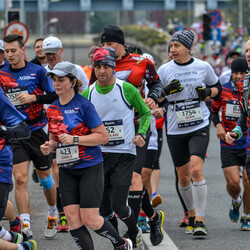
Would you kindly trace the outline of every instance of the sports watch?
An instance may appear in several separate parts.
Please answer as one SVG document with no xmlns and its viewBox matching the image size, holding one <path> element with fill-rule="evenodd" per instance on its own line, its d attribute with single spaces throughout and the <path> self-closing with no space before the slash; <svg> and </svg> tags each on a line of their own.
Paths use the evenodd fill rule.
<svg viewBox="0 0 250 250">
<path fill-rule="evenodd" d="M 74 144 L 77 145 L 78 145 L 79 141 L 79 137 L 78 136 L 74 136 L 73 141 Z"/>
</svg>

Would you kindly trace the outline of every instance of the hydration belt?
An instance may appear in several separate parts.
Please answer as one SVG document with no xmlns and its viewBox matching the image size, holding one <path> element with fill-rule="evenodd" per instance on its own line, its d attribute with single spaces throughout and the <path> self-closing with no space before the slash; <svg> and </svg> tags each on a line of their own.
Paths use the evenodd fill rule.
<svg viewBox="0 0 250 250">
<path fill-rule="evenodd" d="M 250 79 L 250 73 L 249 73 L 244 77 L 243 86 L 243 104 L 242 102 L 243 111 L 246 112 L 248 117 L 250 117 L 250 113 L 249 100 L 249 96 L 250 88 L 249 90 L 250 86 L 249 87 Z"/>
</svg>

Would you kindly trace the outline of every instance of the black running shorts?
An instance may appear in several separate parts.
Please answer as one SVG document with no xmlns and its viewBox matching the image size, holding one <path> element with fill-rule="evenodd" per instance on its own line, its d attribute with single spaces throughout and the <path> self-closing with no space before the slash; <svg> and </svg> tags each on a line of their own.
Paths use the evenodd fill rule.
<svg viewBox="0 0 250 250">
<path fill-rule="evenodd" d="M 104 167 L 105 185 L 109 185 L 113 186 L 118 185 L 131 185 L 132 176 L 133 170 L 133 163 L 135 159 L 135 155 L 124 153 L 103 153 L 104 165 Z"/>
<path fill-rule="evenodd" d="M 194 155 L 199 157 L 203 159 L 204 161 L 209 141 L 209 126 L 207 126 L 203 128 L 193 132 L 187 134 L 177 135 L 167 135 L 167 140 L 169 148 L 175 167 L 179 167 L 184 165 L 188 163 L 190 160 L 190 156 Z"/>
<path fill-rule="evenodd" d="M 35 168 L 42 171 L 47 170 L 51 168 L 52 160 L 51 154 L 46 156 L 41 152 L 40 147 L 44 143 L 49 140 L 49 138 L 47 134 L 46 134 L 42 128 L 31 133 L 31 137 L 28 139 L 16 141 L 12 143 L 11 144 L 12 149 L 13 153 L 13 165 L 14 165 L 27 161 L 33 161 Z"/>
<path fill-rule="evenodd" d="M 9 193 L 10 184 L 6 183 L 0 183 L 0 222 L 4 216 L 7 204 Z"/>
<path fill-rule="evenodd" d="M 145 166 L 145 162 L 147 153 L 147 149 L 149 141 L 150 128 L 147 133 L 147 139 L 145 145 L 142 147 L 140 147 L 136 146 L 136 155 L 133 166 L 133 171 L 141 175 L 142 168 Z M 135 128 L 136 134 L 139 128 L 139 125 L 136 125 Z"/>
<path fill-rule="evenodd" d="M 79 204 L 81 208 L 99 208 L 101 203 L 104 186 L 104 182 L 103 163 L 98 164 L 90 167 L 79 169 L 75 169 L 59 168 L 59 190 L 63 207 L 74 204 Z"/>
<path fill-rule="evenodd" d="M 245 166 L 246 162 L 246 149 L 235 149 L 225 148 L 221 148 L 221 158 L 222 168 L 230 167 L 231 166 Z"/>
<path fill-rule="evenodd" d="M 147 150 L 146 159 L 145 161 L 144 168 L 154 169 L 154 165 L 157 155 L 158 151 L 156 150 Z"/>
</svg>

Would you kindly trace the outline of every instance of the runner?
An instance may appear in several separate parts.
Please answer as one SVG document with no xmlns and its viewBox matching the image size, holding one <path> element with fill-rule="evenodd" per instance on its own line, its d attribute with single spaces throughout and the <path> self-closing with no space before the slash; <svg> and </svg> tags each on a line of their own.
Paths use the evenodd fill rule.
<svg viewBox="0 0 250 250">
<path fill-rule="evenodd" d="M 94 59 L 94 72 L 97 78 L 96 82 L 83 92 L 83 96 L 90 100 L 95 107 L 109 134 L 110 142 L 101 147 L 104 161 L 104 166 L 105 184 L 102 202 L 100 209 L 100 213 L 103 217 L 108 218 L 113 221 L 118 232 L 116 214 L 126 225 L 128 229 L 128 234 L 133 243 L 133 247 L 139 249 L 142 245 L 142 232 L 136 225 L 137 223 L 133 211 L 126 203 L 131 182 L 133 170 L 133 164 L 136 153 L 136 145 L 140 147 L 146 144 L 140 133 L 145 134 L 149 128 L 151 115 L 150 111 L 135 87 L 129 83 L 120 80 L 114 77 L 115 57 L 115 50 L 112 48 L 97 48 L 94 52 L 93 61 Z M 133 107 L 137 110 L 141 117 L 141 121 L 137 136 L 135 135 L 134 128 L 134 114 Z M 111 105 L 114 108 L 110 109 Z"/>
<path fill-rule="evenodd" d="M 109 140 L 109 136 L 93 105 L 85 98 L 78 94 L 81 83 L 77 78 L 77 70 L 74 64 L 67 62 L 61 62 L 56 65 L 52 71 L 47 73 L 52 78 L 55 90 L 59 97 L 47 110 L 47 115 L 49 124 L 50 140 L 41 145 L 42 152 L 46 155 L 56 150 L 56 157 L 59 167 L 60 193 L 64 210 L 67 217 L 71 235 L 80 249 L 86 249 L 90 250 L 94 249 L 92 238 L 86 227 L 90 228 L 98 234 L 111 240 L 112 243 L 116 249 L 132 249 L 132 242 L 128 239 L 121 239 L 117 232 L 109 222 L 99 215 L 99 208 L 101 201 L 104 185 L 103 160 L 99 144 L 106 144 Z"/>
<path fill-rule="evenodd" d="M 94 50 L 98 47 L 94 46 L 92 46 L 89 48 L 88 55 L 89 64 L 83 67 L 82 67 L 88 79 L 89 80 L 90 80 L 93 67 L 93 56 Z"/>
<path fill-rule="evenodd" d="M 45 196 L 48 204 L 48 223 L 44 231 L 45 238 L 53 238 L 56 234 L 56 221 L 57 217 L 56 200 L 56 191 L 54 181 L 50 173 L 51 163 L 51 157 L 43 155 L 40 151 L 40 144 L 44 143 L 48 137 L 45 131 L 47 123 L 43 105 L 38 103 L 44 92 L 49 93 L 54 93 L 54 88 L 50 84 L 47 77 L 45 76 L 46 72 L 44 68 L 24 60 L 25 48 L 22 35 L 14 34 L 10 34 L 4 37 L 5 46 L 5 54 L 10 64 L 1 69 L 10 77 L 4 86 L 4 90 L 16 108 L 26 117 L 26 121 L 31 131 L 31 138 L 12 143 L 13 156 L 13 174 L 15 178 L 15 195 L 17 207 L 21 218 L 23 222 L 23 231 L 28 238 L 32 238 L 33 234 L 30 228 L 30 206 L 29 195 L 27 187 L 28 181 L 28 176 L 30 161 L 33 161 L 40 181 L 43 187 Z"/>
<path fill-rule="evenodd" d="M 207 185 L 203 173 L 203 164 L 209 140 L 209 111 L 204 101 L 209 97 L 218 99 L 221 91 L 221 86 L 212 68 L 208 63 L 192 57 L 190 53 L 194 38 L 193 32 L 189 30 L 177 31 L 171 38 L 170 43 L 170 50 L 173 60 L 161 66 L 158 71 L 159 76 L 163 83 L 163 91 L 169 103 L 167 110 L 167 123 L 168 131 L 167 140 L 171 155 L 178 174 L 180 192 L 189 211 L 189 225 L 186 232 L 191 233 L 197 237 L 203 237 L 207 235 L 207 230 L 204 223 L 204 218 L 207 193 Z"/>
<path fill-rule="evenodd" d="M 2 68 L 7 64 L 8 64 L 10 63 L 6 60 L 4 52 L 4 41 L 2 40 L 0 40 L 0 69 Z"/>
<path fill-rule="evenodd" d="M 136 54 L 131 54 L 126 51 L 124 44 L 124 33 L 118 26 L 109 25 L 104 30 L 101 36 L 101 42 L 104 48 L 111 47 L 115 49 L 116 55 L 116 64 L 115 68 L 116 76 L 120 80 L 128 82 L 134 85 L 139 91 L 148 107 L 151 109 L 155 108 L 156 103 L 161 95 L 162 85 L 151 61 Z M 142 134 L 147 143 L 141 148 L 137 146 L 136 149 L 137 155 L 134 162 L 133 171 L 132 184 L 130 188 L 128 199 L 128 203 L 134 212 L 136 221 L 138 220 L 143 189 L 143 185 L 141 177 L 141 171 L 145 161 L 149 136 L 149 132 L 146 134 Z M 164 213 L 161 211 L 154 211 L 151 205 L 147 192 L 145 191 L 144 197 L 145 201 L 142 206 L 143 209 L 149 219 L 150 229 L 151 227 L 150 238 L 152 245 L 159 245 L 163 238 L 163 231 L 162 226 L 164 219 Z M 140 117 L 136 114 L 135 121 L 135 132 L 138 132 Z M 145 98 L 145 80 L 146 80 L 148 85 L 149 91 L 148 97 Z M 93 83 L 97 78 L 92 74 L 90 82 Z"/>
<path fill-rule="evenodd" d="M 228 214 L 231 221 L 237 223 L 239 219 L 240 214 L 239 210 L 242 202 L 241 193 L 239 170 L 239 166 L 245 166 L 246 158 L 246 142 L 247 132 L 246 134 L 229 146 L 225 140 L 226 132 L 230 131 L 237 125 L 237 121 L 240 115 L 240 108 L 239 104 L 240 98 L 238 94 L 238 82 L 247 74 L 248 66 L 246 60 L 240 57 L 234 60 L 231 65 L 232 75 L 232 80 L 222 85 L 222 92 L 219 100 L 212 103 L 211 118 L 217 129 L 217 136 L 220 140 L 221 146 L 221 157 L 222 167 L 227 184 L 227 192 L 232 198 L 232 204 Z M 249 197 L 250 193 L 250 184 L 246 182 L 244 177 L 243 206 L 248 207 L 246 197 Z M 221 122 L 218 114 L 221 109 Z"/>
<path fill-rule="evenodd" d="M 238 121 L 238 125 L 230 132 L 227 132 L 226 137 L 226 142 L 230 144 L 234 142 L 236 138 L 238 141 L 243 135 L 243 133 L 249 130 L 249 85 L 249 74 L 239 81 L 238 85 L 239 93 L 241 99 L 240 100 L 242 104 L 241 109 L 241 115 Z M 250 204 L 249 199 L 250 195 L 244 195 L 243 198 L 244 209 L 241 219 L 241 230 L 246 231 L 250 231 L 250 206 L 247 204 Z M 244 188 L 245 192 L 249 192 L 249 187 L 250 173 L 250 156 L 249 137 L 249 133 L 248 131 L 247 142 L 247 146 L 246 167 L 243 171 L 243 180 Z M 246 44 L 246 58 L 249 69 L 250 66 L 250 40 L 248 40 Z"/>
<path fill-rule="evenodd" d="M 13 163 L 12 165 L 13 156 L 11 148 L 10 143 L 16 140 L 20 140 L 25 139 L 30 137 L 30 131 L 28 127 L 24 122 L 25 118 L 22 114 L 17 111 L 8 98 L 4 93 L 0 86 L 0 100 L 1 98 L 0 107 L 0 157 L 1 161 L 0 170 L 1 173 L 0 178 L 0 222 L 4 215 L 6 210 L 9 193 L 9 188 L 12 183 L 12 177 Z M 36 241 L 29 241 L 25 243 L 22 243 L 23 237 L 20 232 L 8 231 L 1 226 L 0 227 L 0 240 L 1 249 L 8 249 L 7 246 L 11 246 L 13 242 L 20 249 L 26 249 L 21 247 L 25 245 L 31 247 L 27 249 L 36 249 Z M 14 208 L 9 206 L 9 212 L 13 212 Z M 4 241 L 9 241 L 8 243 Z"/>
<path fill-rule="evenodd" d="M 46 56 L 45 55 L 43 52 L 42 46 L 44 38 L 37 38 L 34 43 L 34 51 L 36 55 L 37 56 L 30 61 L 31 62 L 38 65 L 45 67 L 47 65 L 48 65 Z"/>
</svg>

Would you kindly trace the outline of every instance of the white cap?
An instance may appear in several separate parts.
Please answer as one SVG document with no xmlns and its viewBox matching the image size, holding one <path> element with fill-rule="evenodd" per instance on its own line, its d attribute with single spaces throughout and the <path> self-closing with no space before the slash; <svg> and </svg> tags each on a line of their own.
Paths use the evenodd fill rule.
<svg viewBox="0 0 250 250">
<path fill-rule="evenodd" d="M 44 53 L 57 53 L 60 48 L 62 48 L 62 42 L 56 37 L 50 36 L 43 40 L 43 46 L 42 44 L 43 52 Z"/>
<path fill-rule="evenodd" d="M 0 50 L 4 51 L 4 41 L 2 40 L 0 40 Z"/>
</svg>

